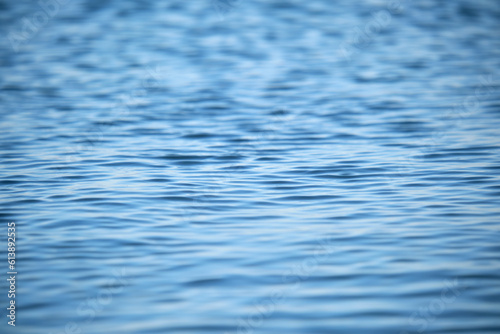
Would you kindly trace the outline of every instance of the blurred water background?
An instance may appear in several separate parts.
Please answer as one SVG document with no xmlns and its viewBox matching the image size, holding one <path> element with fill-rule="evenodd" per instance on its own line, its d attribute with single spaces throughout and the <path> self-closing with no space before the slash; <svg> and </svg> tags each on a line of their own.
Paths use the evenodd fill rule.
<svg viewBox="0 0 500 334">
<path fill-rule="evenodd" d="M 2 279 L 0 333 L 271 333 L 373 333 L 500 333 L 500 137 L 500 2 L 483 0 L 431 1 L 226 0 L 114 1 L 81 0 L 5 1 L 0 1 L 0 121 L 2 212 L 2 272 L 6 272 L 6 222 L 17 222 L 17 327 L 7 325 L 7 281 Z"/>
</svg>

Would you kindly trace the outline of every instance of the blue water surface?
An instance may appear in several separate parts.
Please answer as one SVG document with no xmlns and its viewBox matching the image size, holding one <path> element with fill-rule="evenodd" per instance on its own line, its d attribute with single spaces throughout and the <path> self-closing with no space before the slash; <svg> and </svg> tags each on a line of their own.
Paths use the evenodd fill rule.
<svg viewBox="0 0 500 334">
<path fill-rule="evenodd" d="M 167 333 L 309 334 L 500 333 L 500 2 L 484 0 L 430 1 L 229 0 L 111 1 L 84 0 L 0 1 L 0 72 L 1 236 L 0 333 L 162 334 Z M 16 327 L 8 325 L 7 222 L 16 222 Z"/>
</svg>

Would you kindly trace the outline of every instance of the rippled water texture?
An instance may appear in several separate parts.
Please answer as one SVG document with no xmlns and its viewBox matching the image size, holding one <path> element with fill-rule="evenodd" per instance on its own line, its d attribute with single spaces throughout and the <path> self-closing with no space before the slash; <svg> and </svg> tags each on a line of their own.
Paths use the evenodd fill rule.
<svg viewBox="0 0 500 334">
<path fill-rule="evenodd" d="M 0 1 L 1 56 L 0 61 L 2 233 L 0 333 L 138 333 L 393 334 L 410 333 L 500 333 L 500 137 L 500 2 L 481 0 L 436 1 L 220 0 L 123 1 L 71 0 L 47 9 L 50 19 L 36 1 Z M 17 242 L 16 328 L 7 325 L 7 222 L 16 222 Z"/>
</svg>

